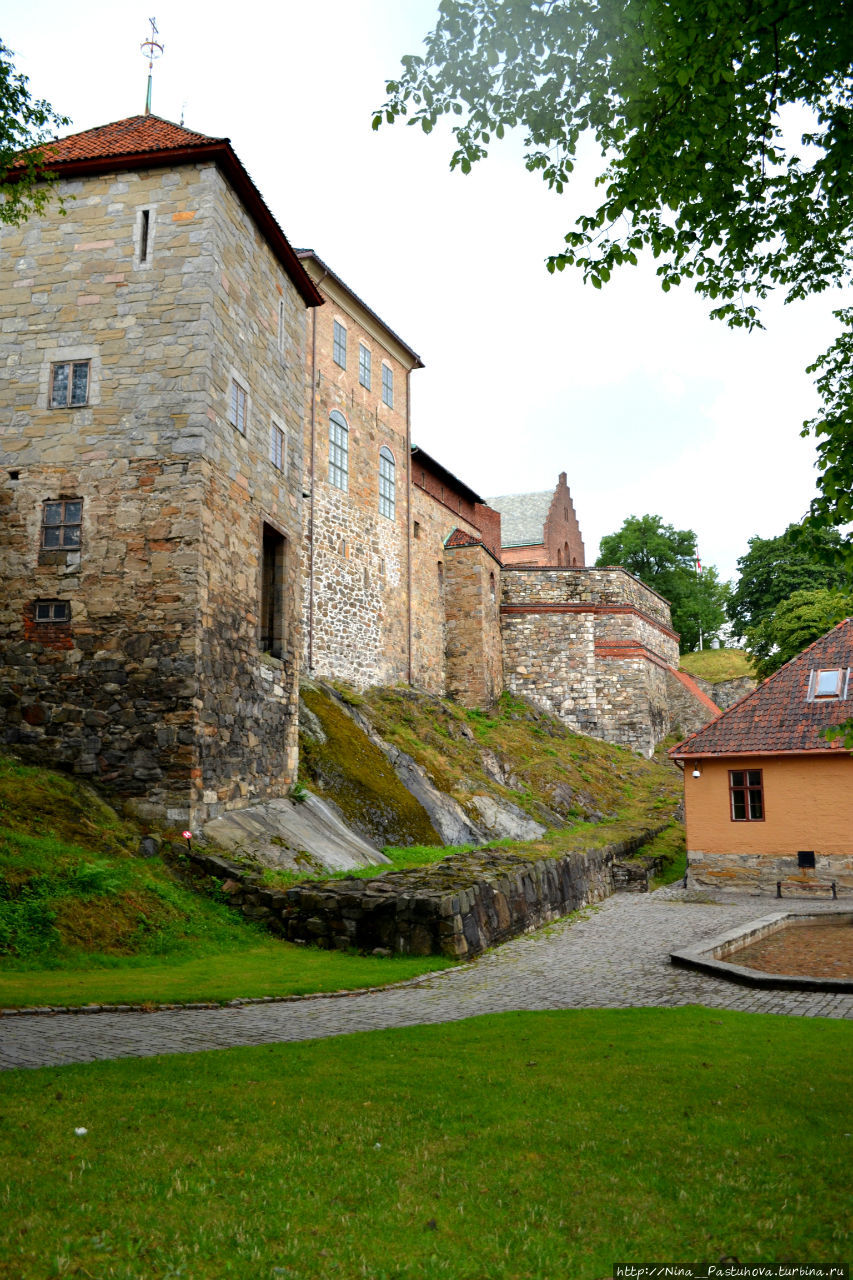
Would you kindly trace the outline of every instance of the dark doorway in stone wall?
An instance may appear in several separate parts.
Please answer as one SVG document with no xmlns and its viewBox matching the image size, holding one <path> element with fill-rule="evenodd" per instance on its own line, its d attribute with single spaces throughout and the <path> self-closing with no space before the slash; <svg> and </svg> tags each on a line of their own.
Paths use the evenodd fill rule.
<svg viewBox="0 0 853 1280">
<path fill-rule="evenodd" d="M 284 590 L 285 586 L 286 538 L 272 527 L 263 523 L 263 554 L 261 596 L 261 625 L 260 646 L 261 650 L 281 659 L 284 653 L 285 629 Z"/>
</svg>

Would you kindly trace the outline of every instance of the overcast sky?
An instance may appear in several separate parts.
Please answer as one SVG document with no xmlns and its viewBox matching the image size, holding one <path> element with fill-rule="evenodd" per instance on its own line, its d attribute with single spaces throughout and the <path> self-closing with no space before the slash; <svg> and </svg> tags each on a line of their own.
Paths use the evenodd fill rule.
<svg viewBox="0 0 853 1280">
<path fill-rule="evenodd" d="M 814 446 L 798 432 L 818 403 L 805 366 L 830 343 L 838 294 L 785 308 L 777 301 L 765 306 L 766 333 L 737 334 L 708 319 L 705 305 L 685 289 L 662 294 L 648 263 L 626 271 L 598 293 L 569 271 L 551 278 L 543 264 L 584 204 L 589 170 L 580 172 L 581 191 L 558 197 L 522 167 L 520 138 L 509 138 L 469 176 L 449 172 L 449 135 L 396 125 L 373 132 L 370 119 L 404 53 L 416 52 L 436 13 L 434 0 L 252 0 L 228 6 L 216 0 L 170 0 L 145 9 L 121 0 L 6 0 L 0 35 L 36 96 L 45 97 L 80 130 L 142 112 L 148 68 L 139 50 L 153 12 L 166 50 L 154 73 L 153 111 L 203 133 L 229 138 L 294 246 L 313 248 L 423 359 L 427 368 L 413 375 L 413 439 L 481 495 L 550 488 L 565 469 L 591 563 L 602 535 L 618 529 L 628 514 L 656 513 L 677 527 L 697 530 L 702 559 L 730 578 L 750 535 L 772 536 L 803 515 L 814 492 Z"/>
</svg>

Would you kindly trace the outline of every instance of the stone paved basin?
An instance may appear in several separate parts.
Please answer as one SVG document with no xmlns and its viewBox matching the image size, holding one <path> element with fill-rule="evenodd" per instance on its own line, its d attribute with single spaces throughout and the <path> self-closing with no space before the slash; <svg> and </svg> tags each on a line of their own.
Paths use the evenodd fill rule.
<svg viewBox="0 0 853 1280">
<path fill-rule="evenodd" d="M 785 911 L 762 917 L 694 947 L 669 953 L 673 964 L 752 986 L 781 989 L 853 993 L 853 914 L 847 909 L 817 913 Z"/>
</svg>

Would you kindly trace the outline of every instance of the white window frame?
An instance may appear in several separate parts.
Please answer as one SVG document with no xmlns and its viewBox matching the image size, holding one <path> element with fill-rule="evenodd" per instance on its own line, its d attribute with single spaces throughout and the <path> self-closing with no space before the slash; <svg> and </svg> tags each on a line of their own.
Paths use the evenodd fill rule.
<svg viewBox="0 0 853 1280">
<path fill-rule="evenodd" d="M 243 436 L 247 437 L 251 406 L 251 397 L 247 381 L 235 371 L 231 369 L 229 381 L 227 405 L 227 419 L 230 425 Z M 243 403 L 242 426 L 240 422 L 240 416 L 239 412 L 240 398 L 238 394 L 235 398 L 235 392 L 242 393 Z"/>
<path fill-rule="evenodd" d="M 381 366 L 382 372 L 382 401 L 388 407 L 393 409 L 394 405 L 394 378 L 393 369 L 390 365 L 383 361 Z"/>
<path fill-rule="evenodd" d="M 337 410 L 332 410 L 329 416 L 329 483 L 343 492 L 348 494 L 349 464 L 349 425 L 344 414 Z"/>
</svg>

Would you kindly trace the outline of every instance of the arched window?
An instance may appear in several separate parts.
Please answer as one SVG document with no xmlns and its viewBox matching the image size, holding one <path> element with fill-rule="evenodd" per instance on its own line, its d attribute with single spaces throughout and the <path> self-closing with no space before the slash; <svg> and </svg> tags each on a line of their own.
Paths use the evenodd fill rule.
<svg viewBox="0 0 853 1280">
<path fill-rule="evenodd" d="M 557 563 L 558 567 L 561 566 L 563 562 L 562 557 L 562 550 L 558 547 L 557 554 Z"/>
<path fill-rule="evenodd" d="M 380 450 L 379 473 L 379 513 L 393 520 L 395 516 L 395 462 L 392 452 L 384 445 Z"/>
<path fill-rule="evenodd" d="M 491 572 L 489 581 L 490 597 L 492 603 L 496 603 L 496 581 L 494 572 Z"/>
<path fill-rule="evenodd" d="M 335 410 L 330 413 L 329 430 L 329 480 L 331 484 L 347 493 L 348 490 L 348 426 L 345 418 L 339 411 Z"/>
</svg>

